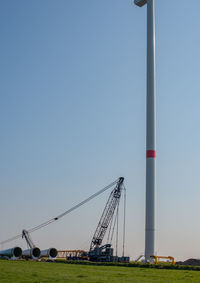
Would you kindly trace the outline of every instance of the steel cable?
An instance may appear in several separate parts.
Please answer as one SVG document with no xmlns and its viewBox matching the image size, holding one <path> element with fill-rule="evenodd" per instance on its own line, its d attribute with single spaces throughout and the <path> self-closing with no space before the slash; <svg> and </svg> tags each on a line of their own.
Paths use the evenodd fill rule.
<svg viewBox="0 0 200 283">
<path fill-rule="evenodd" d="M 116 180 L 107 186 L 97 192 L 89 197 L 78 204 L 67 210 L 63 213 L 47 221 L 28 230 L 28 233 L 31 233 L 44 227 L 56 221 L 73 211 L 86 203 L 99 195 L 107 190 L 111 187 L 115 185 L 118 181 L 118 179 Z M 22 237 L 22 234 L 19 234 L 13 237 L 8 239 L 1 242 L 0 243 L 1 245 L 18 239 Z"/>
<path fill-rule="evenodd" d="M 125 244 L 126 230 L 126 189 L 124 185 L 124 214 L 123 229 L 123 248 L 122 255 L 124 258 Z"/>
</svg>

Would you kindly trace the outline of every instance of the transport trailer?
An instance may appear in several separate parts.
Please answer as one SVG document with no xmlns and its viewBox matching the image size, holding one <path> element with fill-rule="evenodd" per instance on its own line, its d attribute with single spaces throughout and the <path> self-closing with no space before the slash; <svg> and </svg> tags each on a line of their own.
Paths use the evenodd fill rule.
<svg viewBox="0 0 200 283">
<path fill-rule="evenodd" d="M 75 260 L 88 260 L 88 252 L 87 252 L 83 250 L 58 250 L 58 254 L 57 257 L 58 259 Z"/>
</svg>

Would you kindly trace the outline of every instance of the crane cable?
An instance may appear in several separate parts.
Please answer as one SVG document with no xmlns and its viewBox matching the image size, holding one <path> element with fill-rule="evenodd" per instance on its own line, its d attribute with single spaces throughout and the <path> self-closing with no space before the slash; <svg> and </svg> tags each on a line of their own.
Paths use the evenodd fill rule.
<svg viewBox="0 0 200 283">
<path fill-rule="evenodd" d="M 118 255 L 118 240 L 119 226 L 119 204 L 118 202 L 117 211 L 117 220 L 116 235 L 116 258 Z"/>
<path fill-rule="evenodd" d="M 113 239 L 115 228 L 115 227 L 117 220 L 118 215 L 116 214 L 118 214 L 118 210 L 116 209 L 115 217 L 112 229 L 112 234 L 111 235 L 110 242 L 111 244 Z M 119 202 L 118 200 L 117 207 L 118 209 L 119 203 Z"/>
<path fill-rule="evenodd" d="M 107 243 L 111 242 L 110 238 L 111 240 L 110 236 L 111 234 L 112 225 L 114 217 L 112 217 L 109 230 L 107 238 Z"/>
<path fill-rule="evenodd" d="M 67 210 L 61 214 L 56 217 L 53 218 L 47 221 L 28 230 L 28 233 L 31 233 L 44 227 L 56 221 L 73 211 L 86 203 L 104 192 L 110 188 L 111 187 L 115 185 L 119 180 L 118 178 L 117 180 L 116 180 L 107 186 L 97 192 L 89 197 L 78 204 Z M 19 234 L 13 237 L 8 239 L 1 242 L 0 241 L 0 245 L 2 245 L 9 242 L 13 241 L 22 237 L 22 234 Z"/>
<path fill-rule="evenodd" d="M 125 244 L 126 229 L 126 189 L 124 185 L 124 214 L 123 229 L 123 246 L 122 255 L 124 258 Z"/>
<path fill-rule="evenodd" d="M 107 239 L 107 243 L 112 243 L 115 227 L 116 226 L 117 226 L 116 231 L 116 255 L 117 257 L 118 249 L 118 225 L 119 218 L 118 220 L 119 214 L 119 204 L 118 202 L 117 209 L 115 215 L 116 216 L 112 218 L 108 234 Z M 123 236 L 122 251 L 122 255 L 124 258 L 125 245 L 126 227 L 126 188 L 123 183 L 124 198 L 123 211 Z M 113 220 L 114 218 L 114 223 L 112 227 Z M 111 232 L 112 229 L 112 234 Z"/>
</svg>

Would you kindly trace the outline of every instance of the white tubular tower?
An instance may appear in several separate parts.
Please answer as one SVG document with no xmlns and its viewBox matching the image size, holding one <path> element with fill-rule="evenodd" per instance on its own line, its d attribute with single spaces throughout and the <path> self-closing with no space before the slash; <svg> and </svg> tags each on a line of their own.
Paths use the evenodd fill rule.
<svg viewBox="0 0 200 283">
<path fill-rule="evenodd" d="M 155 65 L 155 21 L 154 0 L 135 0 L 135 4 L 140 7 L 147 4 L 147 107 L 147 114 L 146 118 L 147 123 L 146 130 L 146 212 L 145 235 L 145 261 L 154 261 L 150 256 L 155 255 L 155 232 L 156 228 L 155 221 L 156 191 L 156 88 Z"/>
</svg>

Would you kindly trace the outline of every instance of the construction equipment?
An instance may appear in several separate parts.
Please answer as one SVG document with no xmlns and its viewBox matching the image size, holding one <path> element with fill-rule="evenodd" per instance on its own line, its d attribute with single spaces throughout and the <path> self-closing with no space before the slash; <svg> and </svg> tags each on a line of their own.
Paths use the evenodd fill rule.
<svg viewBox="0 0 200 283">
<path fill-rule="evenodd" d="M 29 258 L 36 259 L 41 258 L 43 257 L 52 259 L 56 258 L 58 252 L 57 251 L 55 248 L 51 248 L 44 250 L 40 251 L 40 249 L 35 246 L 32 240 L 28 231 L 27 230 L 23 230 L 22 233 L 22 238 L 26 238 L 25 239 L 30 249 L 26 250 L 22 252 L 22 256 L 25 258 Z"/>
<path fill-rule="evenodd" d="M 118 261 L 118 257 L 117 256 L 113 256 L 113 249 L 111 244 L 106 244 L 102 246 L 98 246 L 94 248 L 96 249 L 89 251 L 88 257 L 89 256 L 89 261 L 102 262 L 116 262 Z"/>
<path fill-rule="evenodd" d="M 26 241 L 29 248 L 30 249 L 24 250 L 23 249 L 22 256 L 22 257 L 27 259 L 30 258 L 35 259 L 39 259 L 41 252 L 39 248 L 35 246 L 30 236 L 28 231 L 24 229 L 23 231 L 22 229 L 22 238 L 25 238 Z"/>
<path fill-rule="evenodd" d="M 21 257 L 22 255 L 22 249 L 19 247 L 15 247 L 10 249 L 0 251 L 0 257 L 12 258 L 17 259 Z"/>
<path fill-rule="evenodd" d="M 91 242 L 90 249 L 88 255 L 90 261 L 108 261 L 106 262 L 114 261 L 118 261 L 118 256 L 114 257 L 113 254 L 113 249 L 111 245 L 112 244 L 106 244 L 102 246 L 101 246 L 103 239 L 110 224 L 112 224 L 112 220 L 116 209 L 118 207 L 121 195 L 121 192 L 123 188 L 123 184 L 124 178 L 120 177 L 115 187 L 110 194 L 110 195 L 103 212 Z"/>
<path fill-rule="evenodd" d="M 41 251 L 34 244 L 29 234 L 40 229 L 47 226 L 63 217 L 82 206 L 91 200 L 98 196 L 112 187 L 115 186 L 110 195 L 96 230 L 92 239 L 89 252 L 85 252 L 80 255 L 75 254 L 71 253 L 71 254 L 65 256 L 71 259 L 76 258 L 86 259 L 86 258 L 92 261 L 113 261 L 119 259 L 117 256 L 118 234 L 118 219 L 119 203 L 121 195 L 122 189 L 124 189 L 124 218 L 123 241 L 123 256 L 120 260 L 124 262 L 130 259 L 128 257 L 124 257 L 125 231 L 125 208 L 126 198 L 125 189 L 123 185 L 124 178 L 122 176 L 116 180 L 110 184 L 93 194 L 84 200 L 65 211 L 59 215 L 44 222 L 28 230 L 23 230 L 22 233 L 1 242 L 0 244 L 5 244 L 12 241 L 16 240 L 21 237 L 25 239 L 29 248 L 23 251 L 22 254 L 23 258 L 28 258 L 37 259 L 41 257 L 48 257 L 55 258 L 57 254 L 57 249 L 49 249 Z M 113 233 L 116 227 L 117 234 L 116 232 L 116 257 L 113 256 L 113 249 L 111 245 L 113 237 Z M 108 228 L 109 226 L 107 244 L 103 245 L 102 246 L 102 242 Z M 111 227 L 113 228 L 111 233 Z"/>
<path fill-rule="evenodd" d="M 174 266 L 175 262 L 174 257 L 170 256 L 158 256 L 152 255 L 151 258 L 154 258 L 155 262 L 153 263 L 158 264 L 159 263 L 159 259 L 168 259 Z"/>
<path fill-rule="evenodd" d="M 88 260 L 88 252 L 87 252 L 83 250 L 58 250 L 58 254 L 57 258 L 62 258 L 68 260 Z"/>
<path fill-rule="evenodd" d="M 89 197 L 65 211 L 59 215 L 44 222 L 32 228 L 27 231 L 29 234 L 33 232 L 43 228 L 51 224 L 72 212 L 98 196 L 112 187 L 118 183 L 119 179 L 117 179 L 105 187 L 95 193 Z M 6 244 L 7 243 L 18 239 L 21 238 L 22 234 L 21 233 L 17 235 L 15 235 L 15 236 L 0 242 L 0 245 Z"/>
</svg>

